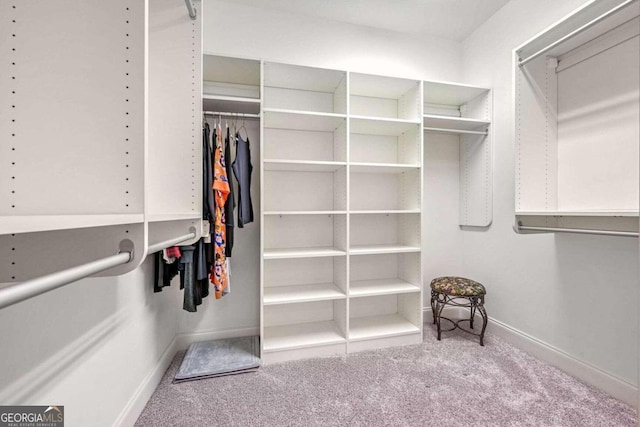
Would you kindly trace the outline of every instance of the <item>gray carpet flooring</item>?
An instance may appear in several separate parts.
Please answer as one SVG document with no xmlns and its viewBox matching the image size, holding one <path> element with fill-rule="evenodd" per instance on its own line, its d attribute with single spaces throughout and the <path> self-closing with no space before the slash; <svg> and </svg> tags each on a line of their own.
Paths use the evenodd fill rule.
<svg viewBox="0 0 640 427">
<path fill-rule="evenodd" d="M 253 373 L 172 384 L 172 380 L 185 353 L 178 353 L 135 426 L 503 426 L 636 426 L 636 414 L 634 409 L 573 378 L 508 344 L 496 336 L 487 335 L 485 347 L 480 347 L 475 338 L 458 331 L 448 333 L 438 343 L 432 325 L 425 325 L 424 344 L 352 354 L 347 356 L 299 361 L 267 366 Z"/>
</svg>

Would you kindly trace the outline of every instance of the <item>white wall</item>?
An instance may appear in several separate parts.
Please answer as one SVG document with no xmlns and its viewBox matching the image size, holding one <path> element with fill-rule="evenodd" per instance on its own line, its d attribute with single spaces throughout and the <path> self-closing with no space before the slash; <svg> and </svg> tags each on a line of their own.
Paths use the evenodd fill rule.
<svg viewBox="0 0 640 427">
<path fill-rule="evenodd" d="M 493 123 L 495 147 L 494 222 L 488 230 L 464 231 L 463 255 L 464 259 L 463 273 L 480 281 L 488 286 L 487 306 L 489 315 L 546 343 L 576 358 L 634 385 L 638 384 L 638 243 L 636 239 L 574 235 L 516 235 L 512 229 L 514 221 L 514 142 L 512 134 L 514 115 L 512 96 L 512 49 L 583 4 L 585 0 L 512 0 L 463 42 L 464 76 L 466 82 L 492 87 L 494 91 L 494 119 Z"/>
<path fill-rule="evenodd" d="M 236 4 L 231 1 L 204 0 L 204 52 L 209 53 L 259 59 L 385 75 L 440 80 L 457 80 L 460 75 L 460 43 L 438 38 L 421 38 L 401 33 L 348 24 L 322 20 L 300 15 Z"/>
<path fill-rule="evenodd" d="M 177 286 L 170 288 L 158 296 L 153 293 L 153 261 L 148 259 L 141 267 L 130 273 L 116 278 L 86 279 L 10 307 L 0 310 L 0 404 L 46 405 L 57 404 L 65 406 L 65 420 L 69 426 L 111 426 L 126 406 L 131 398 L 155 367 L 177 332 L 176 315 Z"/>
</svg>

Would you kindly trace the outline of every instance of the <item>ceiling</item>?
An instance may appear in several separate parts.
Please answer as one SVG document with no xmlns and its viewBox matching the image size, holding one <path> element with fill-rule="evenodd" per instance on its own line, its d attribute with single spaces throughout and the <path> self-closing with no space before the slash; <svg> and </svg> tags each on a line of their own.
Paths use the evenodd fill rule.
<svg viewBox="0 0 640 427">
<path fill-rule="evenodd" d="M 234 2 L 266 9 L 278 10 L 325 19 L 370 27 L 420 35 L 430 35 L 458 41 L 462 41 L 510 0 L 268 0 L 234 0 Z"/>
</svg>

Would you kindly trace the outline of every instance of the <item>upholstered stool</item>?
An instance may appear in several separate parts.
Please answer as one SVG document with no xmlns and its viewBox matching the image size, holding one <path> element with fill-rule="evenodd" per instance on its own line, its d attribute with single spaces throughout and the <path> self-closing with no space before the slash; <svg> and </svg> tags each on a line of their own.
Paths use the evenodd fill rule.
<svg viewBox="0 0 640 427">
<path fill-rule="evenodd" d="M 486 289 L 482 284 L 466 278 L 460 277 L 439 277 L 431 281 L 431 304 L 433 316 L 433 323 L 437 325 L 437 339 L 441 341 L 441 320 L 443 319 L 452 323 L 453 327 L 444 331 L 451 331 L 457 328 L 476 336 L 480 336 L 480 345 L 484 347 L 484 334 L 486 329 L 488 318 L 484 306 L 484 298 L 486 294 Z M 470 318 L 454 321 L 441 315 L 443 308 L 447 305 L 461 307 L 470 308 Z M 468 321 L 470 324 L 470 328 L 474 330 L 474 318 L 476 310 L 481 314 L 483 321 L 481 332 L 478 334 L 461 327 L 458 323 Z M 459 300 L 466 300 L 460 303 Z"/>
</svg>

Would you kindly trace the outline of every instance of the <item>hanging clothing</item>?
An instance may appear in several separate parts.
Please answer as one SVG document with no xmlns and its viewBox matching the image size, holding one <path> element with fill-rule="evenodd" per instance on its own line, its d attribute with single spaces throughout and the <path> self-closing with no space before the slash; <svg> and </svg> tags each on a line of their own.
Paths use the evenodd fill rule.
<svg viewBox="0 0 640 427">
<path fill-rule="evenodd" d="M 184 288 L 183 309 L 192 312 L 196 312 L 196 302 L 200 297 L 197 292 L 196 286 L 194 265 L 193 260 L 193 256 L 195 248 L 194 246 L 182 246 L 182 255 L 179 262 L 182 268 L 180 270 L 181 287 Z"/>
<path fill-rule="evenodd" d="M 213 181 L 212 152 L 210 141 L 210 128 L 207 122 L 203 128 L 203 139 L 202 143 L 203 163 L 203 219 L 212 222 L 214 218 L 215 209 L 214 206 L 214 199 L 212 185 Z"/>
<path fill-rule="evenodd" d="M 215 147 L 214 178 L 213 186 L 215 201 L 214 242 L 214 263 L 211 274 L 211 281 L 215 287 L 215 293 L 216 299 L 221 298 L 224 290 L 227 288 L 228 282 L 226 271 L 226 253 L 225 249 L 226 241 L 226 229 L 225 204 L 229 194 L 230 188 L 226 173 L 225 160 L 222 146 L 221 129 L 218 127 Z"/>
<path fill-rule="evenodd" d="M 251 195 L 251 176 L 253 168 L 251 162 L 250 143 L 248 137 L 246 141 L 241 138 L 239 131 L 236 134 L 236 157 L 232 165 L 233 170 L 238 186 L 238 227 L 242 229 L 245 225 L 254 221 Z"/>
<path fill-rule="evenodd" d="M 229 127 L 226 127 L 225 147 L 224 152 L 226 174 L 229 184 L 229 193 L 225 205 L 226 235 L 226 246 L 225 253 L 226 257 L 232 257 L 232 250 L 234 242 L 234 221 L 233 217 L 234 215 L 235 201 L 233 184 L 232 180 L 231 151 L 231 139 Z"/>
</svg>

